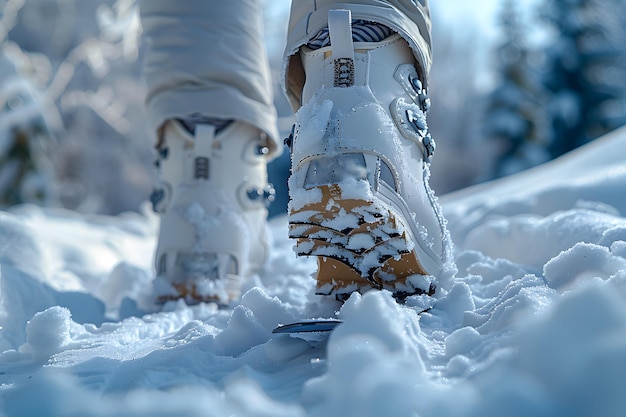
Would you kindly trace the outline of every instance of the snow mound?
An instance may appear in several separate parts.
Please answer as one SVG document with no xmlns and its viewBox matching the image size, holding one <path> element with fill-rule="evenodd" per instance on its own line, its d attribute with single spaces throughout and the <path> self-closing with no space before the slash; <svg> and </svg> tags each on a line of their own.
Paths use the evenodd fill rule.
<svg viewBox="0 0 626 417">
<path fill-rule="evenodd" d="M 315 261 L 294 258 L 285 217 L 271 221 L 273 253 L 264 271 L 245 282 L 243 298 L 223 311 L 208 303 L 190 307 L 181 302 L 170 302 L 159 311 L 148 301 L 157 221 L 150 213 L 112 217 L 86 217 L 67 212 L 25 206 L 0 215 L 0 414 L 11 416 L 123 415 L 370 416 L 626 416 L 623 380 L 626 368 L 626 133 L 624 129 L 545 166 L 489 184 L 479 186 L 441 198 L 456 248 L 457 275 L 443 278 L 434 297 L 414 296 L 399 306 L 386 291 L 353 294 L 344 304 L 313 294 Z M 344 321 L 331 335 L 288 336 L 270 333 L 278 324 L 313 318 L 338 318 Z"/>
</svg>

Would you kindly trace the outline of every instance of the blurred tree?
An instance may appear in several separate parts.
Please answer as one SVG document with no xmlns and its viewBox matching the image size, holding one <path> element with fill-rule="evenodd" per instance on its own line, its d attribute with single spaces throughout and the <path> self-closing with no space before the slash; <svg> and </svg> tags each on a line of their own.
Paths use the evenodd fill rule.
<svg viewBox="0 0 626 417">
<path fill-rule="evenodd" d="M 42 123 L 24 127 L 17 127 L 10 131 L 7 139 L 7 146 L 3 154 L 0 154 L 0 207 L 3 208 L 18 204 L 27 203 L 46 205 L 53 201 L 51 185 L 48 176 L 50 170 L 48 161 L 41 161 L 42 155 L 38 148 L 45 139 L 39 139 L 40 136 L 47 136 L 47 131 Z"/>
<path fill-rule="evenodd" d="M 52 169 L 40 177 L 51 183 L 58 205 L 78 211 L 115 214 L 129 210 L 139 210 L 148 197 L 156 174 L 153 164 L 153 132 L 149 132 L 144 123 L 143 101 L 145 96 L 144 86 L 139 77 L 141 61 L 140 41 L 141 29 L 135 0 L 0 0 L 0 51 L 14 64 L 16 77 L 28 83 L 31 95 L 8 95 L 3 91 L 15 84 L 0 71 L 0 106 L 8 99 L 13 104 L 0 109 L 0 146 L 1 167 L 0 182 L 16 172 L 15 164 L 8 161 L 9 145 L 27 140 L 30 146 L 29 152 L 12 153 L 31 162 L 23 166 L 40 166 L 45 158 L 37 158 L 40 143 L 44 143 Z M 30 107 L 39 109 L 55 141 L 44 140 L 40 129 L 22 127 L 33 125 L 26 111 Z M 18 185 L 14 184 L 11 194 L 15 196 Z"/>
<path fill-rule="evenodd" d="M 447 7 L 443 2 L 433 2 L 433 65 L 430 72 L 429 93 L 432 104 L 428 114 L 428 125 L 437 144 L 437 151 L 431 169 L 431 186 L 440 194 L 463 188 L 476 183 L 487 176 L 485 167 L 490 166 L 491 154 L 480 131 L 480 115 L 482 114 L 484 101 L 482 97 L 481 77 L 485 77 L 485 68 L 481 67 L 482 49 L 475 47 L 483 42 L 480 37 L 476 22 L 469 22 L 460 30 L 451 30 L 450 23 L 443 20 L 441 11 Z"/>
<path fill-rule="evenodd" d="M 552 96 L 549 106 L 553 133 L 550 148 L 551 155 L 555 157 L 584 144 L 621 125 L 626 121 L 626 112 L 624 106 L 626 91 L 624 60 L 626 44 L 623 38 L 623 18 L 626 8 L 624 0 L 545 0 L 541 12 L 542 19 L 554 33 L 545 51 L 545 70 L 543 79 L 545 87 L 551 92 Z"/>
<path fill-rule="evenodd" d="M 8 30 L 14 25 L 23 2 L 15 1 L 3 5 L 0 14 L 0 208 L 5 208 L 13 205 L 25 203 L 48 205 L 55 202 L 54 183 L 50 180 L 54 169 L 48 156 L 53 142 L 50 126 L 55 114 L 48 111 L 45 100 L 32 79 L 20 73 L 18 64 L 10 55 L 11 44 L 6 41 Z"/>
<path fill-rule="evenodd" d="M 550 158 L 547 149 L 548 141 L 547 116 L 543 107 L 544 93 L 539 82 L 537 72 L 529 64 L 529 54 L 524 37 L 525 31 L 516 2 L 512 0 L 505 0 L 502 5 L 499 22 L 505 40 L 497 49 L 495 68 L 500 80 L 487 99 L 483 126 L 486 137 L 495 142 L 498 152 L 493 166 L 492 177 L 499 177 L 523 170 L 544 162 Z"/>
</svg>

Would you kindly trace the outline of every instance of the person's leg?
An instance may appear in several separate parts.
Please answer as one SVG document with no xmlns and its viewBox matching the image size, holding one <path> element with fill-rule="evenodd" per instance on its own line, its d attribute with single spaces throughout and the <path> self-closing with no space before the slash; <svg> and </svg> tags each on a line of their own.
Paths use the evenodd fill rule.
<svg viewBox="0 0 626 417">
<path fill-rule="evenodd" d="M 431 22 L 429 8 L 429 0 L 350 0 L 346 1 L 328 0 L 292 0 L 288 35 L 285 53 L 286 64 L 283 79 L 285 91 L 295 111 L 303 104 L 300 96 L 304 83 L 304 74 L 299 52 L 301 46 L 305 45 L 322 29 L 328 26 L 328 11 L 342 9 L 351 10 L 352 19 L 367 20 L 383 24 L 402 36 L 409 44 L 416 60 L 416 68 L 423 83 L 427 87 L 432 57 L 431 34 Z"/>
<path fill-rule="evenodd" d="M 143 74 L 149 87 L 146 102 L 150 126 L 156 130 L 167 120 L 188 117 L 195 114 L 217 118 L 239 120 L 257 127 L 272 139 L 269 143 L 272 148 L 276 147 L 278 135 L 268 62 L 263 41 L 262 9 L 259 0 L 217 1 L 173 0 L 140 0 L 141 19 L 146 43 Z"/>
<path fill-rule="evenodd" d="M 158 138 L 160 181 L 152 197 L 155 210 L 162 216 L 155 262 L 157 277 L 155 284 L 157 301 L 182 298 L 189 302 L 214 301 L 225 304 L 238 297 L 241 278 L 260 270 L 269 250 L 266 238 L 266 205 L 273 197 L 273 190 L 267 182 L 266 161 L 281 149 L 277 143 L 276 114 L 273 103 L 268 63 L 263 43 L 261 5 L 255 0 L 212 2 L 189 0 L 144 0 L 139 3 L 146 44 L 144 74 L 148 89 L 146 103 L 148 119 Z"/>
<path fill-rule="evenodd" d="M 436 290 L 437 279 L 451 261 L 451 245 L 440 208 L 428 183 L 430 159 L 435 148 L 424 117 L 430 104 L 425 90 L 430 64 L 430 25 L 427 2 L 366 0 L 355 2 L 317 1 L 293 3 L 288 41 L 285 57 L 285 89 L 298 116 L 290 143 L 292 156 L 292 174 L 289 182 L 291 198 L 289 212 L 290 236 L 297 239 L 296 252 L 300 255 L 317 256 L 319 268 L 317 275 L 317 292 L 343 298 L 355 291 L 363 292 L 373 288 L 390 290 L 398 298 L 416 294 L 431 294 Z M 325 32 L 329 33 L 329 46 L 318 47 Z M 368 22 L 379 23 L 381 27 L 367 28 Z"/>
</svg>

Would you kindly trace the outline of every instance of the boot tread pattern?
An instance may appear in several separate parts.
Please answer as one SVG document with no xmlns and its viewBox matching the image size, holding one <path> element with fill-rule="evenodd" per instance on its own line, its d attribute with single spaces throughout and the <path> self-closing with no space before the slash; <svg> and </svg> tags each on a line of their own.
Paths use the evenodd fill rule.
<svg viewBox="0 0 626 417">
<path fill-rule="evenodd" d="M 321 192 L 321 200 L 290 211 L 289 224 L 289 236 L 296 240 L 296 253 L 300 256 L 318 256 L 317 294 L 332 295 L 339 299 L 347 298 L 354 291 L 364 292 L 370 289 L 387 289 L 400 298 L 416 294 L 431 294 L 435 291 L 431 285 L 426 288 L 419 288 L 412 284 L 415 275 L 428 276 L 413 250 L 413 244 L 407 233 L 407 228 L 401 216 L 371 195 L 360 198 L 342 199 L 341 187 L 335 184 L 316 187 L 312 192 Z"/>
</svg>

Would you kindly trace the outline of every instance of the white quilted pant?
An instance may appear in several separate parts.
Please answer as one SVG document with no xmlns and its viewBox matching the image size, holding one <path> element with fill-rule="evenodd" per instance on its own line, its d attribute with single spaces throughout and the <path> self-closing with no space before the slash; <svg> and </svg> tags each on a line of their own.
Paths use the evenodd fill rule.
<svg viewBox="0 0 626 417">
<path fill-rule="evenodd" d="M 146 104 L 150 126 L 156 131 L 167 120 L 197 114 L 209 117 L 243 121 L 264 131 L 274 145 L 273 152 L 282 149 L 277 131 L 269 68 L 263 40 L 262 4 L 256 0 L 140 0 L 141 17 L 146 45 L 144 75 L 148 89 Z M 428 0 L 293 0 L 283 70 L 283 84 L 294 110 L 298 110 L 304 79 L 298 49 L 327 24 L 327 15 L 329 9 L 350 9 L 354 19 L 372 20 L 384 24 L 400 34 L 408 41 L 414 53 L 421 76 L 426 80 L 431 61 L 431 44 Z"/>
</svg>

